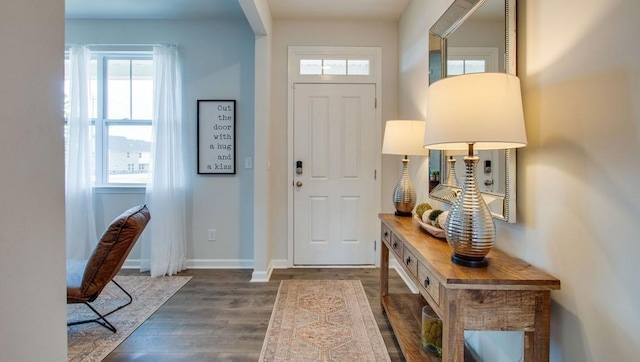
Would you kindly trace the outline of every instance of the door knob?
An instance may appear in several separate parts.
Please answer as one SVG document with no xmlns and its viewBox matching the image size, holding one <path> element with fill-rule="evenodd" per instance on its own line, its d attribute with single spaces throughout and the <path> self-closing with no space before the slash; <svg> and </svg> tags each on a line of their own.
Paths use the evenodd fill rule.
<svg viewBox="0 0 640 362">
<path fill-rule="evenodd" d="M 304 184 L 300 181 L 297 181 L 296 184 L 297 187 L 300 187 Z"/>
</svg>

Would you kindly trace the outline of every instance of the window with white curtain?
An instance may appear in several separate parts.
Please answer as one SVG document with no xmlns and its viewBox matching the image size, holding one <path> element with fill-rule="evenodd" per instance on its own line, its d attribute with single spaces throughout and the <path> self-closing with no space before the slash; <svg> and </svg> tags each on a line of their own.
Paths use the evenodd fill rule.
<svg viewBox="0 0 640 362">
<path fill-rule="evenodd" d="M 153 109 L 153 65 L 152 52 L 136 52 L 132 53 L 114 52 L 92 52 L 90 89 L 90 116 L 93 124 L 92 141 L 94 148 L 95 169 L 93 173 L 95 186 L 143 186 L 148 181 L 151 146 L 151 124 Z M 65 57 L 65 102 L 64 109 L 65 121 L 69 113 L 68 97 L 69 93 L 69 59 Z"/>
</svg>

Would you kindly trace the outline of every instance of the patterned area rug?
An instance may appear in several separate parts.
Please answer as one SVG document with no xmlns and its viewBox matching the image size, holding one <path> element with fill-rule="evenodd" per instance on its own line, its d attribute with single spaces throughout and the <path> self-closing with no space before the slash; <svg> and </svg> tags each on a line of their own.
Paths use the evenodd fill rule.
<svg viewBox="0 0 640 362">
<path fill-rule="evenodd" d="M 116 328 L 118 332 L 114 333 L 95 323 L 84 324 L 67 327 L 68 339 L 68 353 L 69 361 L 101 361 L 172 296 L 176 292 L 190 280 L 191 276 L 169 276 L 154 278 L 146 276 L 116 276 L 115 280 L 132 295 L 133 301 L 130 305 L 106 317 Z M 125 303 L 129 299 L 113 283 L 109 283 L 97 299 L 91 305 L 102 313 Z M 67 322 L 71 321 L 94 318 L 95 314 L 84 304 L 67 305 Z"/>
<path fill-rule="evenodd" d="M 360 280 L 283 280 L 280 285 L 259 361 L 369 361 L 390 361 L 389 355 L 369 304 Z"/>
</svg>

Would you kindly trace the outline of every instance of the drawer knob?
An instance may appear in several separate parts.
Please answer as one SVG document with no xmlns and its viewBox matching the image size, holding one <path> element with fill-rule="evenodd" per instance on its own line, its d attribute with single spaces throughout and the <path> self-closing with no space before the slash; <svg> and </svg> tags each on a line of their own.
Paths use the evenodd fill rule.
<svg viewBox="0 0 640 362">
<path fill-rule="evenodd" d="M 395 240 L 392 245 L 393 248 L 396 249 L 398 244 L 397 243 Z"/>
<path fill-rule="evenodd" d="M 406 262 L 407 267 L 411 262 L 411 257 L 407 257 Z"/>
<path fill-rule="evenodd" d="M 424 281 L 424 287 L 427 288 L 428 288 L 430 284 L 430 280 L 429 277 L 426 277 Z"/>
<path fill-rule="evenodd" d="M 385 231 L 384 233 L 384 237 L 387 238 L 389 234 L 388 231 Z"/>
</svg>

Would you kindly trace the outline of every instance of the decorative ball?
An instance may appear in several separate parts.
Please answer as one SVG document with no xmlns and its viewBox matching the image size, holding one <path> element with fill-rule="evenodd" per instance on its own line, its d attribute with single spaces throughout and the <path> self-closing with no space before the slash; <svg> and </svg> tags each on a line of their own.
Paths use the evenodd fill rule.
<svg viewBox="0 0 640 362">
<path fill-rule="evenodd" d="M 422 218 L 422 216 L 426 210 L 428 210 L 432 209 L 431 205 L 425 202 L 426 203 L 421 203 L 416 206 L 415 211 L 416 215 L 420 218 Z"/>
<path fill-rule="evenodd" d="M 436 210 L 430 209 L 424 211 L 421 218 L 424 223 L 430 223 L 429 217 L 432 212 Z"/>
<path fill-rule="evenodd" d="M 446 222 L 449 211 L 444 211 L 437 217 L 435 221 L 436 221 L 435 226 L 441 228 L 441 229 L 445 229 L 446 227 Z"/>
<path fill-rule="evenodd" d="M 430 224 L 435 226 L 435 221 L 439 215 L 444 211 L 437 209 L 435 210 L 434 210 L 430 213 L 428 218 L 430 223 Z"/>
</svg>

